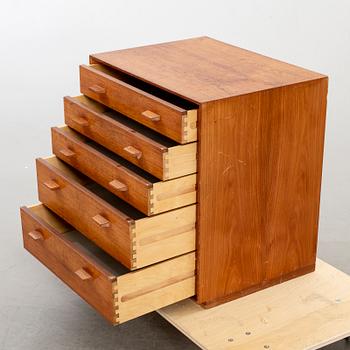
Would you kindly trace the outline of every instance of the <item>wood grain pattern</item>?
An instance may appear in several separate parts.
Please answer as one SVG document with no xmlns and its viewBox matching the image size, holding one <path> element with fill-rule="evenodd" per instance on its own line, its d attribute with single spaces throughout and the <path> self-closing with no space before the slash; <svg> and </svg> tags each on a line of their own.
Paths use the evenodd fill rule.
<svg viewBox="0 0 350 350">
<path fill-rule="evenodd" d="M 118 291 L 119 321 L 124 322 L 162 307 L 195 295 L 195 253 L 190 253 L 151 266 L 119 277 L 118 280 Z"/>
<path fill-rule="evenodd" d="M 65 111 L 65 121 L 67 125 L 119 155 L 141 168 L 162 180 L 167 180 L 173 178 L 190 174 L 196 172 L 196 154 L 195 143 L 180 145 L 128 120 L 128 118 L 118 114 L 109 114 L 102 106 L 84 96 L 80 96 L 75 98 L 65 97 L 64 101 Z M 172 163 L 166 164 L 164 157 L 168 154 L 174 154 L 176 165 Z M 192 162 L 189 163 L 187 154 L 192 152 Z M 166 171 L 170 167 L 170 172 Z"/>
<path fill-rule="evenodd" d="M 38 189 L 40 201 L 91 240 L 97 245 L 128 268 L 133 270 L 195 250 L 195 235 L 196 205 L 189 206 L 150 217 L 148 217 L 106 191 L 90 180 L 86 179 L 80 174 L 69 168 L 55 157 L 45 159 L 37 159 Z M 50 190 L 42 184 L 53 178 L 60 186 L 60 190 Z M 173 232 L 185 225 L 191 226 L 184 231 L 170 236 L 169 232 Z M 157 238 L 147 244 L 139 244 L 139 240 Z"/>
<path fill-rule="evenodd" d="M 134 48 L 90 55 L 90 63 L 102 63 L 112 67 L 189 100 L 199 104 L 277 87 L 320 78 L 325 76 L 283 62 L 206 37 L 196 38 Z"/>
<path fill-rule="evenodd" d="M 118 111 L 156 131 L 180 143 L 184 143 L 191 142 L 196 140 L 196 134 L 185 133 L 185 126 L 184 119 L 187 115 L 187 110 L 155 96 L 144 90 L 130 84 L 126 81 L 121 80 L 124 78 L 118 72 L 110 70 L 100 65 L 90 65 L 92 66 L 80 65 L 80 89 L 83 94 L 109 107 Z M 104 90 L 104 92 L 97 92 L 90 87 L 97 86 Z"/>
<path fill-rule="evenodd" d="M 196 203 L 196 174 L 194 174 L 167 181 L 160 181 L 156 178 L 146 173 L 120 158 L 113 155 L 100 147 L 96 149 L 94 144 L 89 140 L 68 127 L 64 126 L 59 128 L 52 128 L 52 148 L 55 155 L 119 197 L 132 205 L 146 215 L 152 215 Z"/>
<path fill-rule="evenodd" d="M 43 206 L 39 205 L 35 209 L 22 207 L 21 211 L 23 230 L 24 247 L 60 278 L 64 282 L 113 324 L 118 324 L 181 300 L 193 296 L 195 291 L 195 254 L 191 253 L 130 273 L 114 260 L 94 245 L 78 232 L 68 228 L 62 232 L 58 230 L 50 223 L 61 220 Z M 34 230 L 40 230 L 45 238 L 39 241 L 34 240 L 27 234 Z"/>
<path fill-rule="evenodd" d="M 168 148 L 168 152 L 163 154 L 164 166 L 164 172 L 163 179 L 171 179 L 180 177 L 186 175 L 196 173 L 197 169 L 197 142 L 187 144 Z"/>
<path fill-rule="evenodd" d="M 316 252 L 321 178 L 327 90 L 327 78 L 293 85 L 201 105 L 199 165 L 198 258 L 197 293 L 198 302 L 208 306 L 247 294 L 277 282 L 313 270 Z"/>
<path fill-rule="evenodd" d="M 190 175 L 171 180 L 165 181 L 157 182 L 153 184 L 152 192 L 151 207 L 151 213 L 159 213 L 180 207 L 191 204 L 196 203 L 196 186 L 197 178 L 196 174 Z"/>
<path fill-rule="evenodd" d="M 202 349 L 209 350 L 250 350 L 254 349 L 293 350 L 316 350 L 350 336 L 350 276 L 342 272 L 318 259 L 315 272 L 292 280 L 287 282 L 211 309 L 203 309 L 190 298 L 160 310 L 158 312 Z"/>
<path fill-rule="evenodd" d="M 65 98 L 65 122 L 80 133 L 74 140 L 55 129 L 54 151 L 59 157 L 96 181 L 92 181 L 56 159 L 38 161 L 39 197 L 44 203 L 131 270 L 198 248 L 196 287 L 197 302 L 208 307 L 248 294 L 313 270 L 316 251 L 328 77 L 205 37 L 150 46 L 93 55 L 89 58 L 92 66 L 81 66 L 81 91 L 89 97 Z M 132 179 L 126 169 L 115 170 L 114 158 L 106 155 L 103 147 L 152 174 L 158 179 L 175 181 L 164 182 L 143 176 Z M 143 293 L 152 291 L 155 287 L 149 285 L 142 293 L 137 290 L 122 297 L 130 303 Z M 28 237 L 39 244 L 46 238 L 34 230 Z M 174 210 L 174 206 L 193 203 L 196 192 L 199 211 L 196 215 L 196 205 Z M 180 282 L 187 274 L 169 280 Z M 165 282 L 161 280 L 157 286 L 163 286 Z M 197 231 L 196 245 L 193 239 Z M 135 310 L 141 306 L 135 303 Z"/>
<path fill-rule="evenodd" d="M 53 220 L 57 221 L 53 213 L 51 212 L 42 205 L 37 205 L 35 209 L 31 208 L 22 207 L 21 212 L 24 247 L 54 273 L 72 289 L 112 323 L 116 321 L 114 304 L 112 296 L 112 282 L 115 276 L 107 269 L 94 261 L 79 250 L 79 246 L 74 246 L 65 237 L 65 233 L 73 229 L 68 227 L 64 230 L 59 230 L 52 225 Z M 40 230 L 46 239 L 39 242 L 32 239 L 27 233 L 33 230 Z M 92 276 L 91 280 L 82 281 L 80 277 L 74 273 L 83 267 Z"/>
<path fill-rule="evenodd" d="M 141 219 L 136 221 L 134 231 L 135 237 L 136 265 L 141 267 L 148 265 L 150 261 L 156 262 L 164 260 L 171 256 L 175 256 L 196 250 L 196 231 L 195 227 L 196 219 L 196 206 L 192 205 L 183 208 L 161 214 L 163 224 L 160 224 L 159 219 L 156 217 Z M 163 249 L 158 249 L 161 243 Z"/>
<path fill-rule="evenodd" d="M 129 169 L 125 161 L 123 164 L 103 154 L 103 153 L 89 145 L 88 140 L 81 136 L 77 133 L 67 127 L 62 128 L 52 128 L 52 148 L 55 155 L 95 181 L 116 195 L 129 203 L 139 210 L 146 214 L 150 213 L 150 193 L 153 183 Z M 125 185 L 128 189 L 122 192 L 112 184 L 116 180 Z M 64 155 L 61 151 L 67 149 L 74 151 L 75 155 L 71 157 Z"/>
<path fill-rule="evenodd" d="M 65 97 L 64 101 L 65 111 L 65 120 L 66 124 L 131 162 L 151 173 L 159 178 L 163 178 L 163 153 L 167 150 L 166 146 L 145 136 L 119 121 L 113 119 L 102 112 L 102 108 L 92 101 L 87 98 L 82 96 L 75 98 Z M 127 151 L 128 147 L 132 147 L 140 151 L 142 156 L 141 158 L 134 157 L 131 153 Z M 86 120 L 87 124 L 75 123 L 77 118 Z"/>
<path fill-rule="evenodd" d="M 64 166 L 51 157 L 51 161 L 40 159 L 37 160 L 37 169 L 39 200 L 49 208 L 89 238 L 96 244 L 122 263 L 130 269 L 132 266 L 132 251 L 131 246 L 132 238 L 131 229 L 132 221 L 128 216 L 89 191 L 79 183 L 73 180 L 67 169 L 59 169 L 57 165 Z M 42 184 L 49 179 L 53 179 L 60 184 L 61 189 L 56 191 L 51 191 Z M 102 215 L 109 220 L 110 226 L 101 226 L 93 218 L 97 215 Z"/>
</svg>

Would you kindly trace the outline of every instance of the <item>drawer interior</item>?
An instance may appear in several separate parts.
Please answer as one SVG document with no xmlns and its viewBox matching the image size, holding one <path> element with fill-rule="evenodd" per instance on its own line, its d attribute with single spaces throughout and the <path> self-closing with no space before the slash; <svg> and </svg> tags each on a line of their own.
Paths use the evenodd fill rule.
<svg viewBox="0 0 350 350">
<path fill-rule="evenodd" d="M 172 94 L 155 86 L 152 85 L 132 76 L 112 68 L 104 65 L 98 64 L 93 64 L 89 66 L 99 71 L 109 75 L 123 82 L 141 90 L 170 103 L 187 110 L 199 109 L 197 105 L 189 101 L 178 96 Z"/>
<path fill-rule="evenodd" d="M 121 124 L 126 127 L 131 129 L 135 132 L 139 133 L 157 143 L 167 148 L 176 146 L 178 143 L 165 136 L 150 129 L 120 113 L 107 107 L 102 105 L 95 101 L 83 95 L 79 96 L 73 97 L 73 100 L 77 101 L 77 102 L 95 113 L 102 114 Z"/>
<path fill-rule="evenodd" d="M 76 181 L 81 185 L 96 195 L 100 198 L 108 203 L 119 211 L 123 213 L 127 217 L 136 220 L 147 217 L 147 216 L 115 195 L 82 174 L 69 165 L 61 161 L 57 157 L 53 156 L 45 159 L 50 165 L 59 170 L 62 175 Z"/>
</svg>

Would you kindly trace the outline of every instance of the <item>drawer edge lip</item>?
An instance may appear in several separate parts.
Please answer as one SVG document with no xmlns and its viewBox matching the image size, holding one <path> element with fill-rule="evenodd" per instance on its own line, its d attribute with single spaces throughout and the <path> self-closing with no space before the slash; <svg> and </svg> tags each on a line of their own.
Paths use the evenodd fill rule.
<svg viewBox="0 0 350 350">
<path fill-rule="evenodd" d="M 178 106 L 151 94 L 143 90 L 133 86 L 118 79 L 104 72 L 98 70 L 91 66 L 92 65 L 81 64 L 79 67 L 81 73 L 81 69 L 85 69 L 95 74 L 97 71 L 97 74 L 102 76 L 102 77 L 122 86 L 138 94 L 140 94 L 155 101 L 157 103 L 159 103 L 167 107 L 172 109 L 182 115 L 182 116 L 186 114 L 188 110 L 182 108 Z M 107 66 L 113 69 L 115 69 L 115 68 L 111 66 Z M 99 64 L 104 65 L 106 64 L 100 63 L 96 63 Z M 130 74 L 126 72 L 128 75 Z"/>
<path fill-rule="evenodd" d="M 51 172 L 58 173 L 58 176 L 62 177 L 68 183 L 73 186 L 98 203 L 98 204 L 108 208 L 110 210 L 122 220 L 127 222 L 129 226 L 136 221 L 116 208 L 92 193 L 73 179 L 66 176 L 63 172 L 58 169 L 54 167 L 48 162 L 47 162 L 45 158 L 40 158 L 40 157 L 36 159 L 36 162 L 48 168 Z M 39 181 L 39 178 L 36 180 Z M 52 156 L 58 158 L 56 156 Z M 51 158 L 53 157 L 48 157 Z"/>
</svg>

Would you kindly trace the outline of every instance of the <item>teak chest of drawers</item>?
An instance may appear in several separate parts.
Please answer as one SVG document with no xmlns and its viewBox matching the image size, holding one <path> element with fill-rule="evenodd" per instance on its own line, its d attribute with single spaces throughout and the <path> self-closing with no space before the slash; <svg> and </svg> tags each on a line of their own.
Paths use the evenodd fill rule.
<svg viewBox="0 0 350 350">
<path fill-rule="evenodd" d="M 37 159 L 39 205 L 21 208 L 24 247 L 112 323 L 117 324 L 189 297 L 194 297 L 199 304 L 208 307 L 242 296 L 314 270 L 315 265 L 328 79 L 322 75 L 205 37 L 91 55 L 90 64 L 80 66 L 81 96 L 64 98 L 65 126 L 52 128 L 52 157 Z"/>
</svg>

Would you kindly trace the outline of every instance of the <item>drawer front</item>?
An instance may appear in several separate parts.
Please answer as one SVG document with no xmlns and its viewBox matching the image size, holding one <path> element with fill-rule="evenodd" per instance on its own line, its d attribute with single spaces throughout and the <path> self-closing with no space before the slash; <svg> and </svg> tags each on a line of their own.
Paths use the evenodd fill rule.
<svg viewBox="0 0 350 350">
<path fill-rule="evenodd" d="M 152 183 L 142 178 L 118 163 L 112 160 L 100 152 L 89 146 L 77 137 L 77 134 L 63 128 L 52 128 L 52 148 L 55 155 L 83 173 L 116 195 L 129 203 L 142 212 L 146 214 L 150 214 L 150 195 Z"/>
<path fill-rule="evenodd" d="M 63 232 L 56 229 L 39 217 L 29 208 L 22 207 L 21 213 L 24 247 L 63 281 L 72 289 L 105 317 L 112 323 L 116 323 L 116 316 L 112 291 L 113 287 L 109 274 L 80 252 L 78 247 L 74 247 L 71 243 L 65 240 Z M 46 217 L 50 216 L 49 212 Z"/>
<path fill-rule="evenodd" d="M 69 126 L 100 144 L 148 172 L 161 179 L 163 178 L 164 170 L 164 158 L 163 154 L 167 151 L 167 148 L 147 137 L 101 113 L 99 113 L 89 107 L 87 103 L 81 103 L 83 98 L 80 99 L 65 97 L 64 101 L 65 111 L 65 122 Z"/>
<path fill-rule="evenodd" d="M 195 294 L 195 253 L 190 253 L 151 266 L 134 272 L 128 272 L 110 257 L 99 251 L 78 232 L 74 230 L 74 234 L 82 237 L 76 242 L 67 238 L 71 233 L 70 228 L 64 228 L 65 224 L 59 217 L 52 219 L 54 214 L 40 204 L 39 206 L 21 209 L 24 247 L 33 255 L 53 272 L 64 282 L 112 323 L 119 324 L 192 296 Z M 52 225 L 52 220 L 57 221 Z"/>
<path fill-rule="evenodd" d="M 88 66 L 82 65 L 80 68 L 80 88 L 82 93 L 103 104 L 122 113 L 148 127 L 180 143 L 192 142 L 197 139 L 196 127 L 197 111 L 187 111 L 152 95 L 144 91 L 126 83 L 96 67 L 100 65 L 94 65 Z"/>
<path fill-rule="evenodd" d="M 130 268 L 132 265 L 132 251 L 131 247 L 132 243 L 130 226 L 128 218 L 107 203 L 103 201 L 69 178 L 61 174 L 52 166 L 46 161 L 42 159 L 37 159 L 37 169 L 39 200 L 61 217 L 80 231 L 104 250 Z"/>
</svg>

